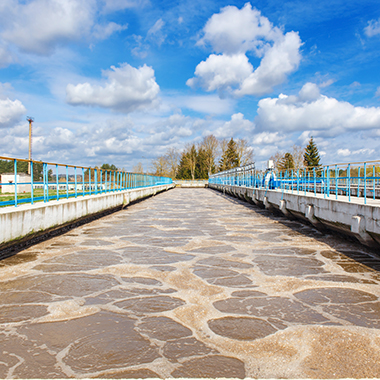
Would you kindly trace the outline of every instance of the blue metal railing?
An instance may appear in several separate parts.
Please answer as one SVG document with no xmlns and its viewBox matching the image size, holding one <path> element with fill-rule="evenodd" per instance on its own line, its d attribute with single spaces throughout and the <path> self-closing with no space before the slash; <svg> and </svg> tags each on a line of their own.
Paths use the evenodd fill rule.
<svg viewBox="0 0 380 380">
<path fill-rule="evenodd" d="M 0 207 L 5 206 L 16 206 L 23 203 L 46 202 L 53 200 L 76 198 L 80 196 L 96 195 L 114 192 L 118 192 L 129 189 L 139 188 L 170 184 L 172 183 L 172 178 L 135 173 L 132 173 L 121 170 L 113 170 L 52 163 L 5 157 L 0 157 L 0 168 L 4 172 L 4 167 L 7 167 L 7 172 L 0 175 Z M 30 175 L 27 174 L 28 165 L 30 165 Z"/>
<path fill-rule="evenodd" d="M 305 168 L 280 172 L 273 170 L 262 171 L 256 169 L 254 164 L 251 164 L 211 175 L 209 179 L 209 184 L 217 184 L 233 186 L 241 186 L 253 188 L 260 188 L 281 190 L 283 194 L 286 191 L 298 194 L 302 193 L 316 196 L 321 193 L 325 198 L 337 197 L 346 197 L 351 203 L 352 197 L 361 198 L 366 205 L 368 199 L 380 199 L 380 160 L 377 161 L 358 162 L 320 166 L 319 168 Z"/>
</svg>

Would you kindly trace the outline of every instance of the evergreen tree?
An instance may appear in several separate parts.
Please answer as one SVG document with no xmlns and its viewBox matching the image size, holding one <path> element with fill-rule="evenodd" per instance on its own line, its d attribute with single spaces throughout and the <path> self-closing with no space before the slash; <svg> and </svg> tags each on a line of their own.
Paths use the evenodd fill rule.
<svg viewBox="0 0 380 380">
<path fill-rule="evenodd" d="M 187 164 L 188 160 L 188 156 L 189 152 L 182 152 L 182 153 L 178 168 L 177 170 L 176 179 L 182 179 L 186 180 L 191 179 L 191 173 L 189 168 Z"/>
<path fill-rule="evenodd" d="M 320 157 L 317 146 L 316 145 L 313 139 L 313 137 L 312 136 L 309 142 L 309 143 L 305 149 L 304 157 L 304 161 L 305 165 L 309 170 L 314 169 L 312 168 L 318 169 L 321 167 L 320 162 Z"/>
<path fill-rule="evenodd" d="M 283 172 L 287 171 L 290 172 L 290 171 L 295 169 L 295 166 L 294 159 L 291 153 L 285 153 L 285 154 L 280 160 L 278 164 L 278 167 L 279 171 L 283 171 Z"/>
<path fill-rule="evenodd" d="M 208 177 L 207 155 L 206 151 L 200 146 L 198 150 L 196 163 L 195 174 L 195 179 L 207 179 Z"/>
<path fill-rule="evenodd" d="M 237 167 L 239 164 L 239 158 L 235 141 L 231 138 L 227 145 L 227 148 L 220 160 L 219 165 L 220 170 L 222 171 Z"/>
</svg>

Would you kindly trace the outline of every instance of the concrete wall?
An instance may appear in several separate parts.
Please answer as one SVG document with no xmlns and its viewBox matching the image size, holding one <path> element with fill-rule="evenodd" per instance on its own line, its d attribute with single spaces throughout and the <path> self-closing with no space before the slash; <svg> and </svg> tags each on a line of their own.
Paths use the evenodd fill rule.
<svg viewBox="0 0 380 380">
<path fill-rule="evenodd" d="M 56 201 L 51 201 L 47 203 L 39 202 L 32 205 L 31 204 L 21 205 L 17 207 L 5 207 L 0 209 L 0 249 L 12 242 L 16 242 L 20 239 L 28 235 L 32 236 L 38 233 L 44 232 L 81 218 L 89 216 L 104 211 L 124 206 L 134 201 L 151 196 L 174 187 L 174 184 L 126 190 L 121 192 L 88 196 Z"/>
<path fill-rule="evenodd" d="M 15 192 L 15 184 L 14 186 L 15 177 L 14 173 L 5 173 L 0 175 L 0 183 L 3 183 L 0 187 L 0 192 L 3 193 L 9 193 L 14 194 Z M 30 193 L 31 191 L 31 176 L 25 173 L 20 173 L 18 174 L 17 175 L 17 193 Z M 20 183 L 24 183 L 22 184 L 20 186 Z"/>
<path fill-rule="evenodd" d="M 209 187 L 229 194 L 265 207 L 270 210 L 277 210 L 282 212 L 285 216 L 298 218 L 309 222 L 319 229 L 328 228 L 357 238 L 362 244 L 378 248 L 380 247 L 380 202 L 365 205 L 362 199 L 355 199 L 351 202 L 342 197 L 342 199 L 324 198 L 323 195 L 313 196 L 315 195 L 294 194 L 277 190 L 255 189 L 243 187 L 222 185 L 209 184 Z"/>
</svg>

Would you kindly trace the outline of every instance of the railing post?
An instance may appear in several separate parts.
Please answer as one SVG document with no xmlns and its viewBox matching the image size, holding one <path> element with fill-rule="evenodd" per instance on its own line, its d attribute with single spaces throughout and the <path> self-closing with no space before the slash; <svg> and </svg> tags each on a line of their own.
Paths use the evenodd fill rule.
<svg viewBox="0 0 380 380">
<path fill-rule="evenodd" d="M 85 195 L 85 171 L 83 167 L 82 168 L 82 191 L 84 197 Z"/>
<path fill-rule="evenodd" d="M 30 165 L 31 171 L 30 173 L 31 177 L 31 203 L 33 206 L 34 202 L 34 183 L 33 166 L 33 161 L 30 161 Z"/>
<path fill-rule="evenodd" d="M 49 195 L 48 192 L 48 186 L 47 173 L 47 169 L 46 171 L 47 164 L 45 163 L 43 163 L 43 180 L 44 198 L 44 202 L 48 202 Z"/>
<path fill-rule="evenodd" d="M 89 195 L 91 195 L 91 168 L 87 169 L 89 170 Z"/>
<path fill-rule="evenodd" d="M 96 167 L 94 170 L 94 175 L 95 189 L 95 193 L 97 196 L 98 192 L 98 170 Z"/>
<path fill-rule="evenodd" d="M 368 203 L 365 201 L 367 201 L 366 188 L 367 188 L 366 183 L 367 180 L 365 179 L 367 178 L 366 175 L 366 163 L 364 163 L 364 204 Z"/>
<path fill-rule="evenodd" d="M 56 190 L 57 202 L 59 199 L 59 179 L 58 168 L 58 164 L 56 164 Z"/>
<path fill-rule="evenodd" d="M 330 195 L 330 170 L 328 165 L 327 167 L 327 197 L 331 196 Z"/>
<path fill-rule="evenodd" d="M 75 165 L 74 169 L 75 181 L 75 198 L 77 198 L 77 168 Z"/>
<path fill-rule="evenodd" d="M 358 178 L 357 176 L 358 180 L 357 194 L 357 198 L 359 198 L 360 194 L 360 165 L 358 168 Z"/>
<path fill-rule="evenodd" d="M 349 203 L 351 200 L 351 183 L 350 185 L 351 180 L 350 165 L 349 163 L 348 166 L 348 170 L 347 168 L 348 174 L 348 187 L 349 199 Z"/>
<path fill-rule="evenodd" d="M 14 190 L 15 198 L 14 203 L 15 201 L 15 207 L 17 207 L 18 203 L 17 185 L 17 161 L 18 160 L 14 159 L 14 186 L 15 186 Z"/>
<path fill-rule="evenodd" d="M 336 199 L 338 199 L 338 169 L 336 164 L 335 167 L 335 181 L 336 195 Z"/>
<path fill-rule="evenodd" d="M 68 167 L 66 164 L 66 197 L 68 200 L 69 196 L 69 190 L 68 175 Z"/>
<path fill-rule="evenodd" d="M 375 181 L 376 174 L 375 165 L 373 165 L 373 198 L 375 201 L 375 191 L 376 179 Z"/>
</svg>

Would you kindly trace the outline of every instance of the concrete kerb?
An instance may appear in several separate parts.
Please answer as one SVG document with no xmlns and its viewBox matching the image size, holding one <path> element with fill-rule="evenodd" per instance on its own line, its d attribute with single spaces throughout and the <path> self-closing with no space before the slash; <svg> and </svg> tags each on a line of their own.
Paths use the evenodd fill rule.
<svg viewBox="0 0 380 380">
<path fill-rule="evenodd" d="M 319 196 L 283 192 L 275 190 L 244 188 L 235 186 L 209 184 L 209 187 L 238 197 L 243 199 L 246 198 L 252 201 L 256 205 L 263 207 L 271 211 L 279 211 L 288 218 L 297 218 L 309 222 L 319 229 L 328 228 L 347 235 L 353 236 L 364 245 L 379 248 L 380 244 L 380 207 L 377 205 L 363 204 Z M 245 197 L 240 196 L 245 193 Z"/>
<path fill-rule="evenodd" d="M 32 238 L 36 236 L 45 234 L 49 231 L 74 223 L 85 218 L 89 218 L 93 220 L 95 215 L 99 215 L 98 217 L 123 208 L 129 204 L 167 190 L 175 186 L 174 185 L 161 185 L 150 187 L 134 189 L 130 189 L 120 192 L 103 194 L 67 199 L 62 199 L 58 201 L 51 201 L 47 203 L 39 202 L 32 205 L 28 204 L 21 205 L 17 207 L 5 207 L 0 210 L 0 251 L 5 248 L 18 243 Z"/>
</svg>

